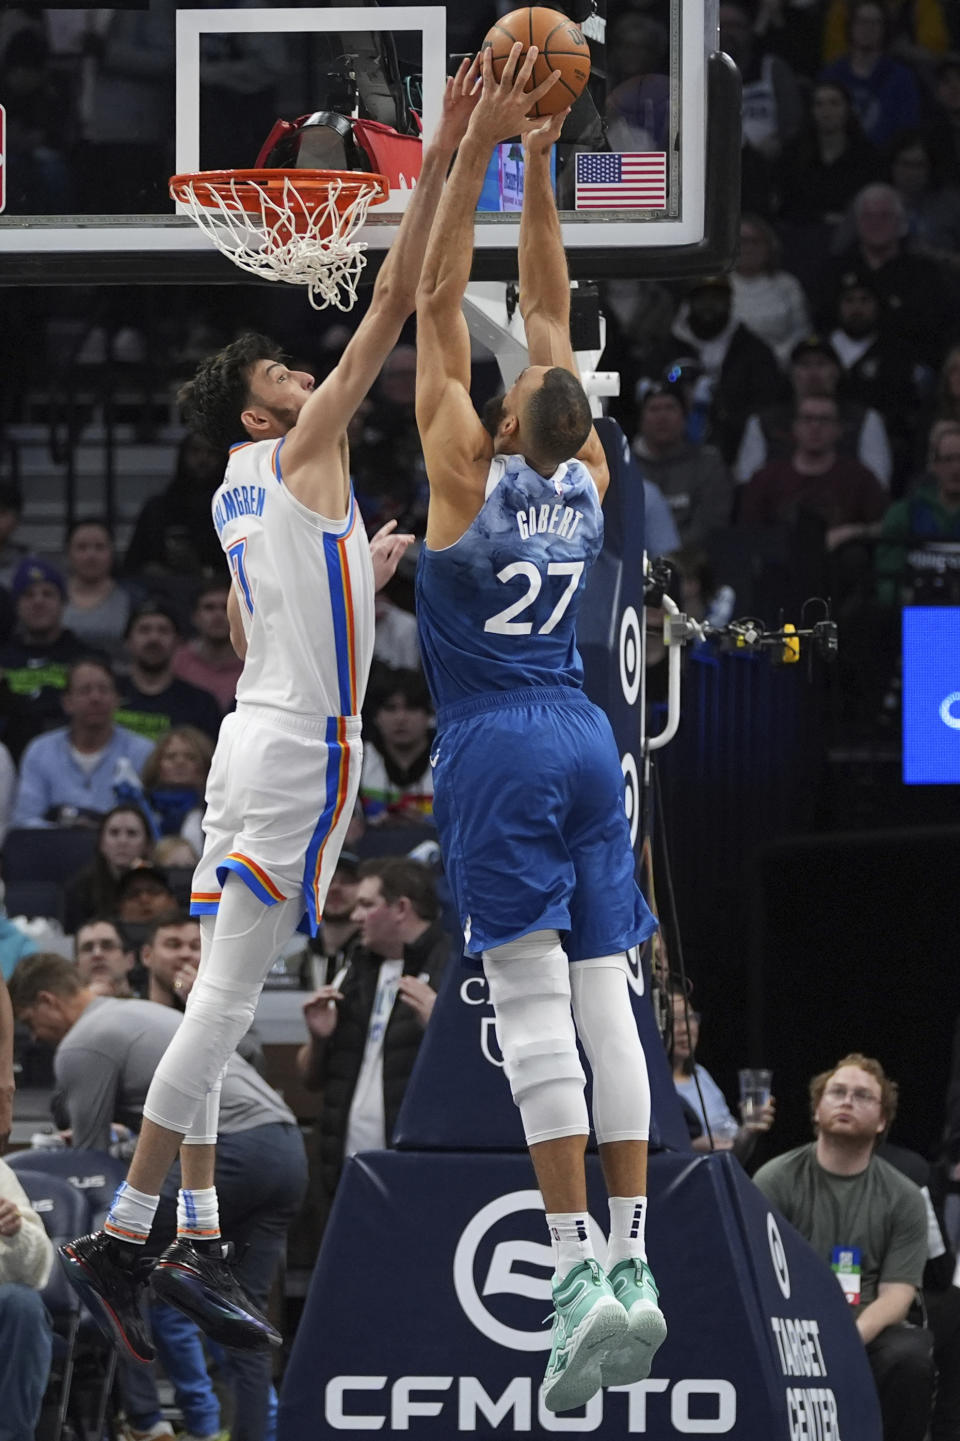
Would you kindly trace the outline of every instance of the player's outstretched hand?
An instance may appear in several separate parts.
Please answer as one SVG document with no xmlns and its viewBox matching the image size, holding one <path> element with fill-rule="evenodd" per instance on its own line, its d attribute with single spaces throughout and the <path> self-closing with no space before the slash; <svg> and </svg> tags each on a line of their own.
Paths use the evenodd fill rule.
<svg viewBox="0 0 960 1441">
<path fill-rule="evenodd" d="M 547 151 L 559 140 L 563 125 L 570 112 L 570 106 L 563 110 L 546 117 L 532 118 L 526 120 L 521 131 L 523 147 L 528 154 L 535 154 Z"/>
<path fill-rule="evenodd" d="M 399 995 L 411 1008 L 420 1024 L 425 1027 L 430 1018 L 437 994 L 426 981 L 416 976 L 404 974 L 400 978 L 398 984 Z"/>
<path fill-rule="evenodd" d="M 337 1002 L 343 999 L 343 993 L 331 984 L 319 988 L 303 1005 L 304 1020 L 311 1035 L 321 1040 L 330 1038 L 336 1028 L 338 1017 Z"/>
<path fill-rule="evenodd" d="M 481 53 L 482 95 L 470 121 L 470 130 L 491 145 L 510 139 L 520 133 L 528 113 L 553 86 L 560 77 L 560 71 L 555 69 L 543 83 L 531 90 L 526 89 L 531 78 L 538 53 L 536 45 L 529 47 L 520 65 L 519 61 L 523 49 L 522 42 L 516 42 L 504 64 L 499 82 L 494 77 L 492 51 L 488 46 Z"/>
<path fill-rule="evenodd" d="M 459 145 L 465 134 L 471 117 L 481 97 L 480 68 L 480 54 L 472 59 L 465 58 L 461 63 L 455 76 L 447 79 L 443 100 L 441 119 L 434 138 L 434 143 L 452 153 Z"/>
<path fill-rule="evenodd" d="M 411 534 L 396 532 L 397 520 L 390 520 L 378 530 L 370 542 L 370 552 L 374 570 L 375 588 L 378 592 L 394 575 L 401 556 L 414 541 L 415 537 Z"/>
</svg>

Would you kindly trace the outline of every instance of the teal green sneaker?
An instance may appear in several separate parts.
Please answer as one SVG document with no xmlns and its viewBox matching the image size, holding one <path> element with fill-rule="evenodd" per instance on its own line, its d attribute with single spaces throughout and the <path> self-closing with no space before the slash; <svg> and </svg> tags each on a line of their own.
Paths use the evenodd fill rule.
<svg viewBox="0 0 960 1441">
<path fill-rule="evenodd" d="M 552 1347 L 541 1390 L 544 1406 L 553 1414 L 584 1406 L 601 1387 L 601 1365 L 610 1348 L 616 1346 L 627 1334 L 628 1322 L 625 1310 L 615 1296 L 603 1271 L 594 1259 L 574 1266 L 561 1283 L 555 1280 L 553 1288 L 554 1309 Z"/>
<path fill-rule="evenodd" d="M 656 1351 L 666 1338 L 667 1330 L 665 1319 L 658 1305 L 659 1293 L 648 1264 L 641 1259 L 626 1259 L 612 1267 L 608 1280 L 613 1293 L 624 1308 L 629 1323 L 619 1345 L 604 1357 L 602 1367 L 602 1383 L 603 1387 L 629 1385 L 648 1378 Z"/>
</svg>

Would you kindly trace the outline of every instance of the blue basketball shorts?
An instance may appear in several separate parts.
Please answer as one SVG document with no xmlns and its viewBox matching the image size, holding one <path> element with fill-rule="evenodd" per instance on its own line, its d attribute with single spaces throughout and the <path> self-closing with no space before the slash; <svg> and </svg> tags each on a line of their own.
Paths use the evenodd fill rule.
<svg viewBox="0 0 960 1441">
<path fill-rule="evenodd" d="M 624 805 L 624 782 L 617 748 L 607 716 L 578 690 L 558 688 L 489 694 L 441 710 L 434 750 L 434 812 L 449 883 L 463 927 L 465 950 L 471 957 L 539 929 L 558 929 L 571 962 L 618 953 L 644 941 L 657 926 L 634 879 L 634 857 Z"/>
</svg>

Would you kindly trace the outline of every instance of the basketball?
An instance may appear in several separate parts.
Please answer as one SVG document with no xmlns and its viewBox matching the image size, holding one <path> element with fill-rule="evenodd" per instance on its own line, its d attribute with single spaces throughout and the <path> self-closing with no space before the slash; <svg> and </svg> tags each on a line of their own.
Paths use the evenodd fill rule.
<svg viewBox="0 0 960 1441">
<path fill-rule="evenodd" d="M 530 111 L 534 117 L 545 116 L 564 109 L 575 101 L 584 89 L 590 74 L 590 48 L 580 29 L 564 14 L 549 8 L 534 6 L 513 11 L 495 23 L 485 37 L 482 48 L 491 48 L 494 76 L 498 82 L 514 43 L 518 41 L 525 45 L 518 64 L 522 64 L 527 48 L 535 45 L 539 50 L 528 89 L 533 89 L 548 79 L 553 70 L 560 70 L 560 78 L 553 87 Z"/>
</svg>

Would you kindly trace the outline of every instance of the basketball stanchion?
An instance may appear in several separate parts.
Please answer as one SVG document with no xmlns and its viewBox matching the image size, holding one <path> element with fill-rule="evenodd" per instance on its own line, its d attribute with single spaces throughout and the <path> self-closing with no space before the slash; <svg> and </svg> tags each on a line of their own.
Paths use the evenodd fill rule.
<svg viewBox="0 0 960 1441">
<path fill-rule="evenodd" d="M 186 173 L 173 176 L 169 182 L 170 195 L 183 206 L 209 239 L 237 266 L 261 278 L 307 287 L 310 304 L 318 310 L 331 305 L 348 312 L 356 302 L 358 282 L 366 262 L 366 243 L 355 239 L 371 205 L 386 201 L 391 189 L 385 176 L 363 172 L 316 170 L 248 169 Z"/>
</svg>

